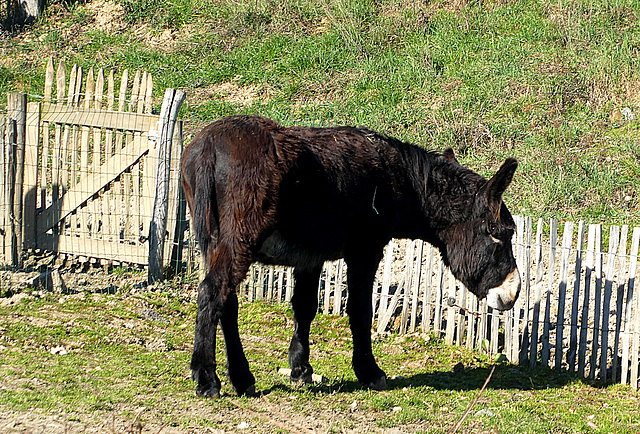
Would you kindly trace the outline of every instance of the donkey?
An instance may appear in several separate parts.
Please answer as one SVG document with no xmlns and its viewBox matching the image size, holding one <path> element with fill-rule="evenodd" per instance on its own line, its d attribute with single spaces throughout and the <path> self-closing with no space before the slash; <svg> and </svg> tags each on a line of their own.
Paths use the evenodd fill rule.
<svg viewBox="0 0 640 434">
<path fill-rule="evenodd" d="M 317 287 L 324 261 L 344 258 L 348 268 L 348 295 L 347 309 L 353 340 L 352 364 L 357 379 L 366 387 L 381 391 L 387 387 L 386 376 L 374 360 L 371 341 L 372 309 L 372 285 L 385 245 L 393 238 L 421 239 L 437 247 L 454 276 L 479 298 L 487 297 L 488 305 L 499 310 L 511 309 L 519 294 L 521 281 L 511 247 L 515 223 L 501 197 L 516 171 L 517 161 L 509 157 L 489 181 L 459 164 L 450 148 L 439 154 L 361 127 L 285 127 L 262 117 L 239 115 L 218 120 L 200 131 L 183 153 L 181 161 L 182 183 L 193 220 L 193 226 L 206 266 L 206 276 L 199 286 L 194 346 L 190 365 L 198 396 L 219 398 L 221 383 L 216 373 L 215 346 L 217 324 L 221 325 L 226 346 L 228 376 L 237 394 L 254 395 L 255 381 L 242 347 L 237 324 L 238 302 L 235 288 L 243 281 L 252 262 L 292 266 L 295 282 L 291 301 L 295 325 L 288 356 L 292 381 L 310 382 L 313 370 L 309 362 L 309 330 L 318 308 Z"/>
</svg>

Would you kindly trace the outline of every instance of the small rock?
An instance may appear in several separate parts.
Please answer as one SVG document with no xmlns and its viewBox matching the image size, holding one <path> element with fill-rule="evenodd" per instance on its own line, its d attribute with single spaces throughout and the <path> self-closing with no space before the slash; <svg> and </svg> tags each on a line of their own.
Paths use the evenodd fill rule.
<svg viewBox="0 0 640 434">
<path fill-rule="evenodd" d="M 50 353 L 54 355 L 60 355 L 62 356 L 68 354 L 67 350 L 63 346 L 59 346 L 57 347 L 51 348 Z"/>
<path fill-rule="evenodd" d="M 399 412 L 403 409 L 402 408 L 401 406 L 397 406 L 393 407 L 392 411 L 395 412 Z"/>
<path fill-rule="evenodd" d="M 237 427 L 237 428 L 242 430 L 250 428 L 250 426 L 246 421 L 242 421 Z"/>
<path fill-rule="evenodd" d="M 626 107 L 621 110 L 621 114 L 624 119 L 630 121 L 635 119 L 635 116 L 631 109 L 628 107 Z"/>
<path fill-rule="evenodd" d="M 476 416 L 485 416 L 492 417 L 496 414 L 489 409 L 483 409 L 475 413 Z"/>
<path fill-rule="evenodd" d="M 350 405 L 351 410 L 356 410 L 357 406 L 357 401 L 354 400 Z"/>
</svg>

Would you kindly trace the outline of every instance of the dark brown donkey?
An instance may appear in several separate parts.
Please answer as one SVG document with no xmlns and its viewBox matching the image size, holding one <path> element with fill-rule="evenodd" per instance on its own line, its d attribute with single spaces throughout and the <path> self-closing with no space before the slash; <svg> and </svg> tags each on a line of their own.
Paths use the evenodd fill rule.
<svg viewBox="0 0 640 434">
<path fill-rule="evenodd" d="M 344 258 L 348 267 L 348 312 L 353 339 L 353 368 L 360 383 L 377 391 L 386 388 L 386 375 L 376 364 L 371 347 L 372 285 L 384 248 L 392 237 L 422 239 L 437 247 L 456 278 L 479 298 L 487 297 L 489 306 L 502 310 L 511 309 L 520 291 L 520 277 L 512 251 L 514 220 L 501 199 L 518 165 L 515 159 L 509 158 L 489 181 L 459 164 L 449 148 L 443 153 L 431 152 L 364 128 L 342 127 L 329 128 L 283 127 L 268 119 L 251 116 L 231 116 L 206 126 L 185 150 L 181 162 L 182 180 L 198 242 L 206 261 L 207 275 L 199 287 L 194 347 L 191 362 L 192 377 L 197 383 L 197 395 L 218 398 L 221 384 L 216 374 L 215 348 L 216 328 L 220 321 L 226 345 L 228 375 L 237 394 L 253 394 L 255 381 L 243 351 L 237 325 L 238 303 L 236 290 L 253 262 L 294 266 L 295 285 L 292 299 L 295 327 L 289 350 L 291 380 L 311 382 L 312 368 L 309 362 L 309 329 L 318 307 L 317 291 L 323 261 Z"/>
</svg>

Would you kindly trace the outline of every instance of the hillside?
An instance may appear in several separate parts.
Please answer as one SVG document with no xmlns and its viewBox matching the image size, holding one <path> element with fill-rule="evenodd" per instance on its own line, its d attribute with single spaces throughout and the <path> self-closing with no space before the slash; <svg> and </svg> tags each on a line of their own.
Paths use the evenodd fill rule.
<svg viewBox="0 0 640 434">
<path fill-rule="evenodd" d="M 167 87 L 182 88 L 189 94 L 182 113 L 191 133 L 208 122 L 232 113 L 258 113 L 288 124 L 334 125 L 361 124 L 430 148 L 453 147 L 462 163 L 488 176 L 508 156 L 517 156 L 521 165 L 506 200 L 513 212 L 535 217 L 551 217 L 640 226 L 640 0 L 471 1 L 343 0 L 222 1 L 218 0 L 98 0 L 86 2 L 52 2 L 39 22 L 22 32 L 3 35 L 0 44 L 0 104 L 5 104 L 7 91 L 23 91 L 35 96 L 42 93 L 45 60 L 50 56 L 87 67 L 143 69 L 153 73 L 156 96 Z"/>
</svg>

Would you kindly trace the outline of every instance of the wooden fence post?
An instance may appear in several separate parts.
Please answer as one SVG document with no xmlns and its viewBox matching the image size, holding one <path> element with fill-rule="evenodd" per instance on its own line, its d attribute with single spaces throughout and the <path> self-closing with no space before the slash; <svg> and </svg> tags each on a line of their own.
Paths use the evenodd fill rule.
<svg viewBox="0 0 640 434">
<path fill-rule="evenodd" d="M 7 263 L 7 252 L 5 249 L 6 244 L 5 243 L 9 232 L 8 228 L 7 213 L 7 201 L 6 178 L 8 174 L 8 170 L 6 162 L 7 153 L 6 132 L 6 117 L 2 114 L 0 114 L 0 265 L 3 265 Z"/>
<path fill-rule="evenodd" d="M 10 93 L 7 97 L 8 115 L 10 124 L 9 145 L 10 149 L 9 156 L 10 169 L 14 172 L 12 174 L 10 170 L 8 185 L 11 190 L 9 197 L 11 209 L 9 210 L 11 222 L 11 266 L 19 268 L 22 266 L 22 257 L 21 253 L 23 245 L 22 240 L 22 196 L 23 185 L 26 118 L 27 98 L 26 94 L 16 93 Z"/>
<path fill-rule="evenodd" d="M 152 221 L 150 227 L 149 260 L 148 281 L 153 282 L 162 279 L 163 264 L 164 240 L 166 231 L 170 174 L 171 148 L 175 126 L 180 108 L 186 96 L 182 90 L 166 89 L 161 111 L 159 124 L 160 141 L 158 145 L 158 162 L 156 174 L 156 189 L 154 201 Z"/>
</svg>

